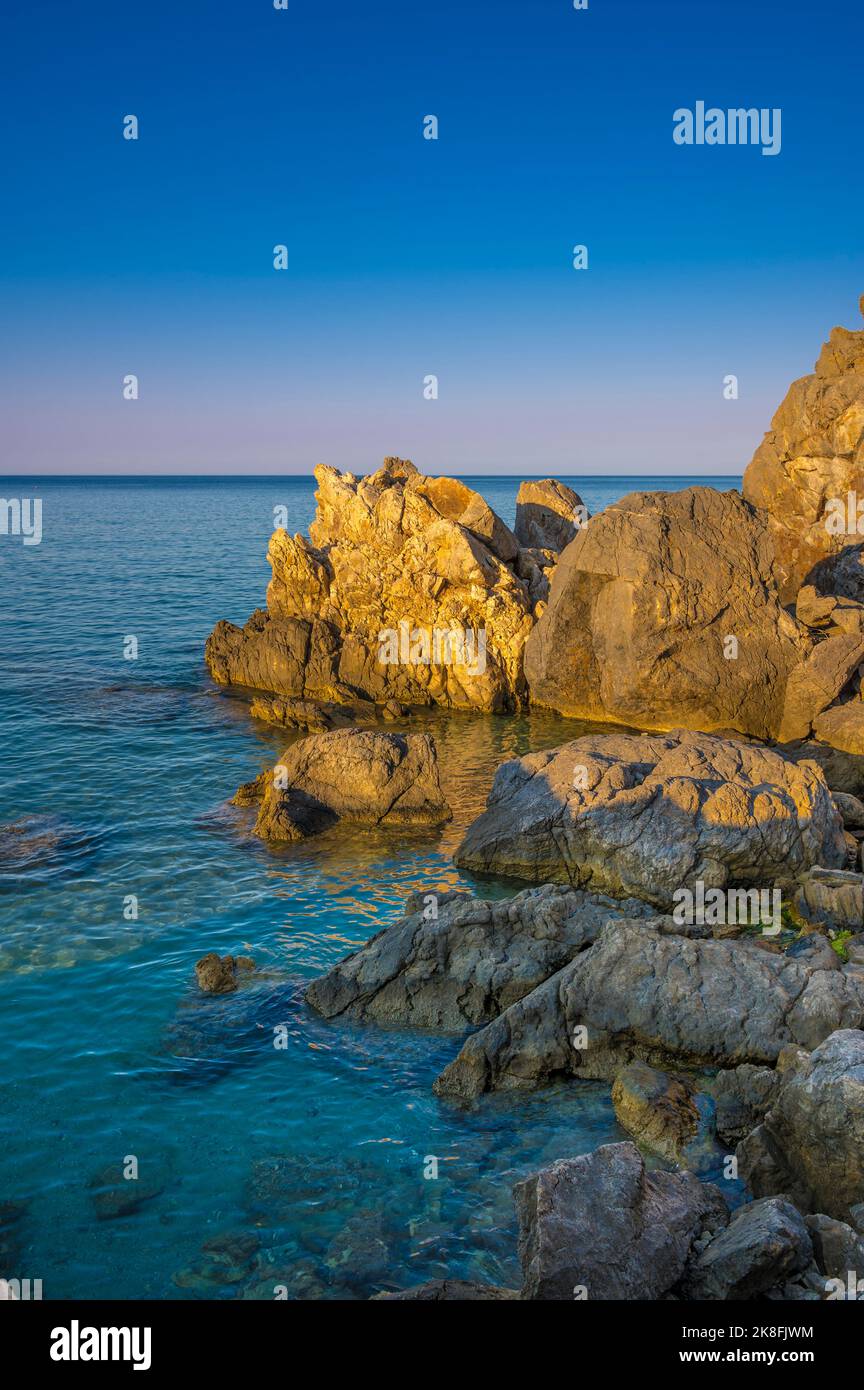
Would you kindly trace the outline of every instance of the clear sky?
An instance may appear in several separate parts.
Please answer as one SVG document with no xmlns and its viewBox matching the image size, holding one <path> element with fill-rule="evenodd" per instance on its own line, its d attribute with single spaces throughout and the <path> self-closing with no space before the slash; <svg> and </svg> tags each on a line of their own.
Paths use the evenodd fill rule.
<svg viewBox="0 0 864 1390">
<path fill-rule="evenodd" d="M 284 12 L 267 0 L 35 0 L 6 10 L 0 58 L 5 210 L 0 227 L 3 320 L 0 368 L 4 472 L 307 472 L 320 461 L 365 472 L 393 452 L 437 473 L 736 473 L 745 466 L 790 380 L 809 371 L 832 324 L 862 327 L 856 303 L 864 288 L 864 182 L 862 178 L 864 9 L 859 0 L 594 0 L 577 12 L 571 0 L 290 0 Z M 672 112 L 702 100 L 709 106 L 782 108 L 782 151 L 771 158 L 758 147 L 675 145 Z M 588 245 L 588 270 L 572 269 L 573 245 Z M 288 270 L 273 270 L 273 245 L 288 245 Z M 725 375 L 739 376 L 739 400 L 723 400 Z M 123 400 L 123 378 L 138 375 L 139 400 Z M 439 140 L 423 139 L 423 116 L 438 116 Z M 138 141 L 122 138 L 126 114 L 140 120 Z M 439 399 L 423 399 L 424 377 L 438 375 Z"/>
</svg>

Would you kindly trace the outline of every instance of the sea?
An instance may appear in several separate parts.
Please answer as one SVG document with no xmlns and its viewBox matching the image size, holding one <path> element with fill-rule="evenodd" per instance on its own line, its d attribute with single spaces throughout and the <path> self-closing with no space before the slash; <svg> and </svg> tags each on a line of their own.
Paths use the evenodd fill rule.
<svg viewBox="0 0 864 1390">
<path fill-rule="evenodd" d="M 240 623 L 265 602 L 267 541 L 282 507 L 291 532 L 306 532 L 315 509 L 312 477 L 51 477 L 0 480 L 2 495 L 42 500 L 41 542 L 0 534 L 0 1019 L 0 1278 L 40 1280 L 43 1299 L 359 1299 L 445 1276 L 515 1286 L 520 1282 L 512 1184 L 543 1165 L 621 1138 L 606 1084 L 572 1081 L 533 1094 L 505 1093 L 463 1104 L 434 1097 L 431 1083 L 460 1047 L 459 1038 L 321 1020 L 303 1002 L 304 985 L 399 917 L 407 894 L 461 885 L 488 897 L 509 897 L 519 884 L 473 880 L 453 867 L 452 853 L 465 828 L 481 810 L 499 762 L 577 736 L 584 726 L 548 713 L 502 716 L 432 711 L 410 722 L 435 734 L 443 787 L 455 819 L 442 829 L 401 832 L 336 828 L 308 842 L 272 850 L 249 835 L 249 815 L 227 805 L 238 785 L 274 763 L 292 736 L 251 719 L 246 703 L 211 683 L 202 656 L 207 635 L 220 617 Z M 740 485 L 740 478 L 654 477 L 567 478 L 593 514 L 630 491 Z M 251 955 L 259 968 L 253 985 L 217 1000 L 199 995 L 194 963 L 209 951 Z M 512 526 L 519 479 L 511 477 L 466 478 Z"/>
</svg>

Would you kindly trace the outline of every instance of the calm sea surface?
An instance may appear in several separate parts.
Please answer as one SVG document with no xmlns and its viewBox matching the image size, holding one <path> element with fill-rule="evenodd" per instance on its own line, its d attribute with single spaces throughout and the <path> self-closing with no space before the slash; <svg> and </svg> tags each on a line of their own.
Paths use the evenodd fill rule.
<svg viewBox="0 0 864 1390">
<path fill-rule="evenodd" d="M 238 785 L 275 760 L 290 738 L 250 719 L 242 703 L 213 687 L 203 663 L 203 644 L 217 618 L 241 622 L 263 601 L 274 506 L 287 506 L 291 531 L 306 531 L 315 510 L 311 479 L 1 480 L 2 494 L 42 498 L 44 535 L 38 547 L 0 535 L 0 826 L 30 815 L 32 839 L 16 864 L 0 869 L 0 1008 L 4 1043 L 0 1085 L 0 1277 L 41 1278 L 45 1298 L 268 1297 L 283 1283 L 292 1297 L 358 1297 L 447 1274 L 510 1284 L 518 1283 L 511 1184 L 539 1165 L 621 1137 L 605 1085 L 573 1082 L 532 1097 L 490 1097 L 466 1106 L 436 1100 L 431 1082 L 459 1047 L 457 1040 L 322 1022 L 301 1001 L 304 984 L 397 917 L 408 891 L 469 882 L 450 862 L 463 828 L 480 812 L 499 761 L 579 734 L 582 725 L 552 716 L 421 715 L 415 725 L 433 731 L 454 822 L 442 831 L 401 834 L 339 829 L 274 854 L 247 834 L 248 820 L 225 804 Z M 260 984 L 222 1000 L 201 999 L 194 988 L 193 963 L 208 950 L 251 953 L 266 973 Z M 134 1211 L 100 1220 L 93 1182 L 133 1157 L 138 1163 L 137 1193 L 154 1193 Z M 630 491 L 702 482 L 726 490 L 740 479 L 570 479 L 592 512 Z M 474 484 L 512 525 L 517 479 L 481 479 Z M 25 1203 L 23 1214 L 3 1229 L 4 1203 Z M 423 1179 L 428 1156 L 439 1159 L 438 1181 Z M 483 895 L 508 895 L 514 886 L 483 884 Z M 222 1251 L 202 1253 L 202 1244 L 227 1234 Z M 123 659 L 129 636 L 138 638 L 138 660 Z M 287 1046 L 273 1048 L 273 1028 L 287 1028 Z"/>
</svg>

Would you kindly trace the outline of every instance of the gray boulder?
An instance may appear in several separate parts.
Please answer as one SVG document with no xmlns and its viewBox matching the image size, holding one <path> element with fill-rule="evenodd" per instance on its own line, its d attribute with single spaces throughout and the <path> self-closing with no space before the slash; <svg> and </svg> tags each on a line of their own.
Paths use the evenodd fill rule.
<svg viewBox="0 0 864 1390">
<path fill-rule="evenodd" d="M 846 1223 L 821 1213 L 807 1216 L 806 1223 L 811 1237 L 816 1262 L 820 1271 L 829 1278 L 846 1281 L 850 1272 L 856 1274 L 856 1280 L 864 1277 L 864 1242 L 859 1231 Z"/>
<path fill-rule="evenodd" d="M 806 761 L 796 764 L 765 747 L 684 731 L 663 735 L 587 735 L 557 748 L 505 762 L 497 771 L 485 810 L 467 831 L 454 857 L 462 868 L 538 882 L 559 882 L 605 891 L 619 897 L 636 896 L 668 911 L 676 891 L 701 881 L 707 886 L 793 886 L 812 864 L 843 867 L 847 854 L 841 819 L 820 769 Z"/>
<path fill-rule="evenodd" d="M 734 1067 L 744 1063 L 771 1066 L 788 1043 L 812 1049 L 838 1028 L 859 1028 L 864 1020 L 864 979 L 839 971 L 813 970 L 805 963 L 738 942 L 688 939 L 660 934 L 641 922 L 621 921 L 604 926 L 594 946 L 470 1038 L 435 1083 L 437 1094 L 470 1097 L 491 1090 L 536 1088 L 564 1075 L 611 1080 L 621 1066 L 637 1058 L 658 1066 Z"/>
<path fill-rule="evenodd" d="M 774 1197 L 750 1203 L 738 1209 L 725 1229 L 715 1236 L 696 1257 L 688 1269 L 685 1287 L 687 1297 L 696 1300 L 742 1300 L 756 1297 L 774 1286 L 804 1271 L 812 1263 L 813 1251 L 807 1227 L 801 1215 L 788 1200 Z"/>
<path fill-rule="evenodd" d="M 776 1069 L 746 1064 L 720 1071 L 714 1080 L 711 1088 L 715 1102 L 715 1123 L 718 1136 L 723 1143 L 734 1146 L 748 1134 L 763 1118 L 775 1097 L 781 1083 L 781 1074 Z"/>
<path fill-rule="evenodd" d="M 682 1279 L 694 1241 L 723 1226 L 729 1215 L 719 1189 L 690 1175 L 648 1170 L 636 1146 L 628 1142 L 605 1145 L 588 1154 L 554 1163 L 515 1185 L 514 1190 L 519 1227 L 519 1253 L 523 1271 L 523 1300 L 560 1300 L 661 1299 Z"/>
<path fill-rule="evenodd" d="M 461 892 L 428 895 L 408 904 L 410 911 L 392 926 L 379 933 L 309 986 L 306 1001 L 327 1019 L 342 1016 L 389 1025 L 412 1026 L 454 1032 L 490 1021 L 557 971 L 594 940 L 603 925 L 626 909 L 638 918 L 651 910 L 634 900 L 625 904 L 578 890 L 546 885 L 523 891 L 510 900 L 489 902 Z"/>
</svg>

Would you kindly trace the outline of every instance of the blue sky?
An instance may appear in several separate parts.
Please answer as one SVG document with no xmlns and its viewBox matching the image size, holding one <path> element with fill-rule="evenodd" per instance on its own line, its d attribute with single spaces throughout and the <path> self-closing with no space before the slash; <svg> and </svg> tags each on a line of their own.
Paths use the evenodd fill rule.
<svg viewBox="0 0 864 1390">
<path fill-rule="evenodd" d="M 809 371 L 832 325 L 861 326 L 856 303 L 864 288 L 861 61 L 864 18 L 855 2 L 593 0 L 580 12 L 567 0 L 289 0 L 286 12 L 266 0 L 160 0 L 72 5 L 49 0 L 6 17 L 0 83 L 7 211 L 0 228 L 3 323 L 0 370 L 4 472 L 308 472 L 319 460 L 365 472 L 389 452 L 408 456 L 428 471 L 541 473 L 738 472 L 745 466 L 790 380 Z M 782 152 L 771 159 L 755 147 L 679 147 L 672 142 L 673 112 L 702 100 L 719 107 L 782 108 Z M 137 142 L 122 139 L 122 118 L 133 112 L 141 124 Z M 589 246 L 589 270 L 572 269 L 573 244 Z M 288 271 L 272 269 L 274 244 L 289 246 Z M 439 116 L 438 142 L 421 138 L 426 114 Z M 137 374 L 140 399 L 122 400 L 122 379 Z M 739 400 L 723 400 L 723 376 L 739 376 Z M 438 375 L 439 399 L 423 399 L 423 379 Z"/>
</svg>

